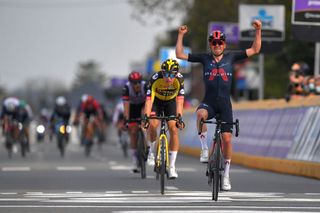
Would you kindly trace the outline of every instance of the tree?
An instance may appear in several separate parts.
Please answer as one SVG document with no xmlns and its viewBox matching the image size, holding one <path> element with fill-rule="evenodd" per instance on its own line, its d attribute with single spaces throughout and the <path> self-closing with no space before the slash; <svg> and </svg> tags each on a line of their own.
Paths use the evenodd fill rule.
<svg viewBox="0 0 320 213">
<path fill-rule="evenodd" d="M 93 60 L 90 60 L 86 62 L 80 62 L 76 71 L 76 74 L 75 79 L 73 83 L 73 88 L 77 88 L 80 86 L 85 84 L 89 82 L 96 82 L 100 84 L 104 83 L 106 79 L 106 75 L 105 74 L 101 69 L 99 64 Z"/>
</svg>

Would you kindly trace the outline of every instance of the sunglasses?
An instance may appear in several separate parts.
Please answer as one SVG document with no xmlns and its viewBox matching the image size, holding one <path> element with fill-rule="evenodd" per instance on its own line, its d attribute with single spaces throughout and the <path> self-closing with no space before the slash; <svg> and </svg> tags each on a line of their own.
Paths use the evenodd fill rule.
<svg viewBox="0 0 320 213">
<path fill-rule="evenodd" d="M 141 84 L 141 82 L 139 81 L 135 81 L 131 83 L 134 85 Z"/>
<path fill-rule="evenodd" d="M 223 45 L 224 42 L 220 40 L 217 41 L 215 40 L 210 43 L 214 46 L 219 45 L 219 46 Z"/>
<path fill-rule="evenodd" d="M 164 74 L 163 74 L 165 78 L 175 78 L 176 74 L 172 73 L 165 72 Z"/>
</svg>

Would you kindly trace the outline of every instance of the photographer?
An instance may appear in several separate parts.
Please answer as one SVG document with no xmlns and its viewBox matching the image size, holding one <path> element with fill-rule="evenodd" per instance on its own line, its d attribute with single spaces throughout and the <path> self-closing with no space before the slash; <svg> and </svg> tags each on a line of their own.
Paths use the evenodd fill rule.
<svg viewBox="0 0 320 213">
<path fill-rule="evenodd" d="M 289 80 L 290 80 L 288 89 L 288 93 L 286 97 L 287 102 L 288 101 L 292 98 L 299 96 L 302 96 L 304 93 L 303 80 L 304 82 L 304 72 L 301 68 L 301 64 L 299 63 L 294 63 L 291 68 L 291 70 L 289 76 Z"/>
</svg>

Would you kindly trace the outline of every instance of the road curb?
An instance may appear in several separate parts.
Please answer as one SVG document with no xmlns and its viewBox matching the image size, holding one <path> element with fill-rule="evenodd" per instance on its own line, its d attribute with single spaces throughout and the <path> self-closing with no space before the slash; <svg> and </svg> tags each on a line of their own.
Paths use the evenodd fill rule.
<svg viewBox="0 0 320 213">
<path fill-rule="evenodd" d="M 289 174 L 308 177 L 318 179 L 320 179 L 320 163 L 301 161 L 289 160 L 285 159 L 255 156 L 237 152 L 233 152 L 232 163 L 252 168 L 263 170 L 273 171 L 273 172 Z M 200 148 L 193 148 L 183 146 L 185 147 L 180 147 L 180 152 L 187 154 L 192 156 L 199 157 L 200 153 Z"/>
</svg>

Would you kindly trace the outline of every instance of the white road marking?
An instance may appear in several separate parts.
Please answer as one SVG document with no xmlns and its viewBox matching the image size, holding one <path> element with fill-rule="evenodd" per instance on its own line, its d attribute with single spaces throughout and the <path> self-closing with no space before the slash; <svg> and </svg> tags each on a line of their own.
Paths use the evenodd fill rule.
<svg viewBox="0 0 320 213">
<path fill-rule="evenodd" d="M 131 166 L 119 165 L 115 166 L 111 166 L 110 169 L 113 170 L 130 170 L 133 168 Z"/>
<path fill-rule="evenodd" d="M 165 189 L 170 190 L 178 190 L 178 188 L 174 186 L 165 186 Z"/>
<path fill-rule="evenodd" d="M 56 169 L 59 171 L 85 171 L 86 169 L 85 167 L 79 166 L 58 166 Z"/>
<path fill-rule="evenodd" d="M 148 191 L 132 191 L 132 193 L 141 194 L 146 194 L 150 192 Z"/>
<path fill-rule="evenodd" d="M 3 166 L 2 171 L 30 171 L 31 170 L 30 167 L 4 167 Z"/>
<path fill-rule="evenodd" d="M 107 191 L 104 193 L 117 193 L 115 194 L 124 193 L 121 191 Z"/>
<path fill-rule="evenodd" d="M 186 208 L 195 210 L 183 210 L 184 213 L 189 211 L 194 212 L 199 212 L 199 208 L 200 209 L 211 209 L 207 211 L 213 212 L 213 209 L 218 209 L 222 208 L 227 209 L 235 209 L 234 212 L 254 212 L 250 209 L 258 209 L 260 210 L 255 212 L 269 213 L 270 212 L 276 212 L 297 213 L 306 212 L 306 210 L 312 211 L 313 210 L 319 211 L 320 207 L 310 207 L 308 206 L 304 207 L 300 207 L 284 206 L 280 207 L 276 206 L 216 206 L 212 205 L 208 206 L 201 205 L 197 206 L 189 206 L 181 205 L 171 206 L 139 205 L 140 206 L 134 205 L 128 205 L 124 206 L 114 205 L 105 205 L 107 206 L 99 205 L 0 205 L 0 208 L 97 208 L 110 209 L 108 208 L 117 209 L 184 209 Z M 285 211 L 290 209 L 296 211 Z M 220 211 L 222 210 L 214 210 L 214 212 Z M 229 210 L 224 210 L 223 212 L 231 211 Z M 155 210 L 151 212 L 159 212 Z M 297 211 L 301 209 L 303 211 Z M 172 210 L 168 212 L 173 212 Z M 132 212 L 134 211 L 129 211 Z"/>
<path fill-rule="evenodd" d="M 2 192 L 4 193 L 0 193 L 2 195 L 16 195 L 18 193 L 14 192 Z"/>
<path fill-rule="evenodd" d="M 65 192 L 68 194 L 82 194 L 84 192 L 79 192 L 73 191 L 75 192 Z"/>
</svg>

